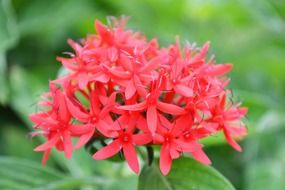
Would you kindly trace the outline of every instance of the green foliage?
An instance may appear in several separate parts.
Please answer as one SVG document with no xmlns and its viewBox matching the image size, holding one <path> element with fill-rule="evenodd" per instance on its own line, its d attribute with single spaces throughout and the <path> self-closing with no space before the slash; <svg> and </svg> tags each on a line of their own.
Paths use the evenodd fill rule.
<svg viewBox="0 0 285 190">
<path fill-rule="evenodd" d="M 0 157 L 0 188 L 4 190 L 25 190 L 29 189 L 36 190 L 71 190 L 83 187 L 87 188 L 89 186 L 96 188 L 103 189 L 108 183 L 107 179 L 102 178 L 97 176 L 84 177 L 80 177 L 70 176 L 54 170 L 48 167 L 42 167 L 39 163 L 33 162 L 27 160 L 9 157 Z"/>
<path fill-rule="evenodd" d="M 32 162 L 21 159 L 6 157 L 1 157 L 0 160 L 0 185 L 1 189 L 7 189 L 11 190 L 13 189 L 17 190 L 26 189 L 30 189 L 38 187 L 42 187 L 50 183 L 58 182 L 62 180 L 66 180 L 66 176 L 51 169 L 46 167 L 44 168 L 37 163 Z M 41 188 L 44 189 L 49 189 L 47 188 Z M 57 188 L 52 188 L 55 189 Z"/>
<path fill-rule="evenodd" d="M 285 127 L 284 123 L 285 121 L 285 112 L 268 111 L 260 120 L 257 126 L 257 134 L 252 138 L 247 141 L 246 159 L 250 160 L 252 161 L 247 163 L 247 169 L 245 174 L 246 178 L 246 182 L 245 185 L 247 189 L 251 190 L 260 189 L 258 190 L 275 189 L 284 189 L 285 183 L 283 176 L 285 175 L 285 153 L 284 149 Z"/>
<path fill-rule="evenodd" d="M 235 189 L 227 179 L 217 171 L 213 168 L 202 164 L 192 159 L 188 158 L 180 158 L 174 161 L 171 171 L 167 176 L 163 176 L 160 171 L 157 165 L 153 164 L 150 166 L 145 166 L 140 174 L 138 186 L 138 190 L 146 190 L 150 189 L 161 190 L 217 190 L 215 189 L 224 190 L 233 190 Z"/>
<path fill-rule="evenodd" d="M 16 24 L 12 6 L 10 1 L 8 0 L 1 0 L 0 3 L 1 3 L 0 10 L 0 26 L 1 30 L 0 35 L 0 84 L 0 104 L 2 103 L 3 104 L 7 102 L 8 96 L 8 89 L 7 82 L 6 77 L 7 79 L 6 71 L 7 73 L 6 55 L 5 54 L 8 49 L 12 47 L 17 43 L 18 37 L 18 32 L 16 28 Z"/>
</svg>

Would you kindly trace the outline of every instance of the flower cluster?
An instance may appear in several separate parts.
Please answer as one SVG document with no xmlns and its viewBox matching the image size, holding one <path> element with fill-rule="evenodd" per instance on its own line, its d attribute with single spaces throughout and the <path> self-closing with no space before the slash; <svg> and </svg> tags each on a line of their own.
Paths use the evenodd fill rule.
<svg viewBox="0 0 285 190">
<path fill-rule="evenodd" d="M 35 131 L 33 135 L 43 135 L 47 141 L 34 149 L 44 152 L 43 163 L 47 160 L 53 147 L 64 152 L 67 158 L 71 157 L 73 151 L 82 147 L 94 139 L 102 139 L 107 143 L 103 148 L 94 153 L 93 158 L 99 160 L 111 157 L 121 151 L 133 172 L 139 173 L 139 163 L 135 148 L 139 146 L 161 145 L 160 154 L 160 170 L 165 175 L 170 171 L 172 160 L 176 159 L 183 154 L 191 154 L 194 159 L 206 164 L 212 163 L 202 149 L 203 145 L 199 143 L 200 140 L 218 132 L 222 132 L 228 142 L 234 149 L 241 151 L 240 147 L 233 138 L 246 135 L 246 129 L 241 119 L 247 112 L 247 108 L 240 107 L 240 103 L 229 102 L 231 94 L 226 88 L 230 80 L 224 75 L 232 69 L 232 64 L 216 64 L 213 57 L 206 59 L 209 43 L 205 43 L 203 47 L 199 49 L 189 45 L 181 47 L 179 41 L 165 48 L 160 47 L 155 38 L 149 41 L 140 33 L 125 29 L 126 18 L 116 19 L 112 17 L 110 26 L 103 25 L 100 21 L 95 21 L 95 28 L 97 32 L 78 42 L 68 40 L 69 45 L 73 48 L 74 53 L 68 53 L 69 57 L 60 57 L 56 58 L 68 72 L 68 74 L 50 82 L 49 91 L 43 95 L 39 105 L 43 108 L 39 112 L 32 114 L 30 118 L 34 124 Z"/>
</svg>

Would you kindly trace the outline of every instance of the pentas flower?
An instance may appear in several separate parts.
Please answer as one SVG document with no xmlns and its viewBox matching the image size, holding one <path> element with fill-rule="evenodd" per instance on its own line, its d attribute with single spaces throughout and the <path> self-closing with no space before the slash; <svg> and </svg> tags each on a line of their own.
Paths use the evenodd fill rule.
<svg viewBox="0 0 285 190">
<path fill-rule="evenodd" d="M 106 136 L 114 139 L 113 141 L 102 149 L 97 152 L 93 155 L 93 158 L 98 160 L 105 159 L 114 155 L 122 149 L 125 157 L 129 165 L 134 172 L 137 173 L 139 172 L 139 166 L 137 157 L 136 152 L 134 146 L 137 145 L 144 145 L 150 143 L 152 140 L 151 136 L 146 132 L 134 134 L 134 131 L 138 125 L 143 122 L 137 122 L 140 116 L 139 114 L 124 114 L 114 122 L 112 127 L 113 131 Z M 141 129 L 145 128 L 142 125 Z"/>
<path fill-rule="evenodd" d="M 45 163 L 49 156 L 52 147 L 54 146 L 60 151 L 64 151 L 67 158 L 70 158 L 72 154 L 72 147 L 71 136 L 77 132 L 77 127 L 71 123 L 71 115 L 67 107 L 64 93 L 59 89 L 52 84 L 51 83 L 50 88 L 51 91 L 49 95 L 51 100 L 47 99 L 46 104 L 48 106 L 47 111 L 39 112 L 30 116 L 30 118 L 35 124 L 34 129 L 41 129 L 41 132 L 37 134 L 43 134 L 47 139 L 47 141 L 33 150 L 37 151 L 43 151 L 45 152 L 44 156 L 43 163 Z"/>
<path fill-rule="evenodd" d="M 195 159 L 205 164 L 212 163 L 203 150 L 203 145 L 199 141 L 218 132 L 223 132 L 227 143 L 240 152 L 241 148 L 235 140 L 244 136 L 247 131 L 241 119 L 246 115 L 248 109 L 241 107 L 239 103 L 233 103 L 227 86 L 230 80 L 226 75 L 232 68 L 232 64 L 216 64 L 213 56 L 208 59 L 207 54 L 210 45 L 207 41 L 201 49 L 189 45 L 181 46 L 178 37 L 175 43 L 166 48 L 160 47 L 156 39 L 147 40 L 141 33 L 131 31 L 125 28 L 126 22 L 125 16 L 118 20 L 112 17 L 108 27 L 96 19 L 95 24 L 96 34 L 92 34 L 78 42 L 71 40 L 67 41 L 75 52 L 66 54 L 67 56 L 57 58 L 62 64 L 63 68 L 67 70 L 68 74 L 50 82 L 49 92 L 43 94 L 42 99 L 39 103 L 42 110 L 29 116 L 34 125 L 33 135 L 43 135 L 47 141 L 34 150 L 44 152 L 43 163 L 47 161 L 53 147 L 64 152 L 67 158 L 71 157 L 73 151 L 99 140 L 104 147 L 93 153 L 93 159 L 100 160 L 109 158 L 121 152 L 130 167 L 135 173 L 139 173 L 139 159 L 136 151 L 139 147 L 156 145 L 160 146 L 160 153 L 159 158 L 161 171 L 165 176 L 169 173 L 173 161 L 183 155 L 189 154 Z"/>
</svg>

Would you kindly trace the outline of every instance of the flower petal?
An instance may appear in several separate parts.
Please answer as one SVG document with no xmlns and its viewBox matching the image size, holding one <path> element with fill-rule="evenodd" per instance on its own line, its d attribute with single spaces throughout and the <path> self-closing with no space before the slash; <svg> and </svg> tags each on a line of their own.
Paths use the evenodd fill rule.
<svg viewBox="0 0 285 190">
<path fill-rule="evenodd" d="M 66 103 L 65 96 L 62 92 L 58 91 L 57 92 L 55 99 L 55 100 L 58 104 L 59 105 L 58 109 L 58 113 L 60 121 L 63 122 L 68 123 L 71 118 L 71 115 L 69 111 Z"/>
<path fill-rule="evenodd" d="M 90 80 L 99 81 L 97 82 L 107 83 L 108 82 L 110 78 L 107 74 L 100 72 L 98 73 L 97 73 L 90 77 Z"/>
<path fill-rule="evenodd" d="M 220 76 L 224 75 L 230 71 L 232 69 L 233 65 L 231 64 L 221 64 L 217 65 L 209 65 L 207 69 L 205 69 L 207 70 L 202 73 L 209 76 Z"/>
<path fill-rule="evenodd" d="M 91 131 L 90 132 L 85 134 L 81 136 L 80 137 L 75 146 L 75 149 L 78 149 L 85 145 L 92 137 L 94 134 L 95 129 Z"/>
<path fill-rule="evenodd" d="M 151 133 L 154 134 L 156 130 L 157 126 L 157 113 L 156 106 L 151 106 L 147 108 L 147 121 L 148 127 Z"/>
<path fill-rule="evenodd" d="M 152 136 L 151 138 L 150 134 L 136 134 L 132 136 L 132 138 L 133 142 L 137 145 L 144 145 L 150 143 L 152 140 Z"/>
<path fill-rule="evenodd" d="M 104 121 L 105 120 L 101 120 L 97 123 L 96 124 L 96 129 L 105 136 L 108 137 L 113 138 L 117 137 L 117 131 L 115 131 L 116 129 L 115 127 L 117 126 L 113 124 L 109 124 Z"/>
<path fill-rule="evenodd" d="M 128 164 L 133 171 L 138 174 L 139 172 L 139 165 L 138 160 L 135 149 L 133 144 L 129 143 L 124 143 L 123 146 L 123 153 L 128 163 Z"/>
<path fill-rule="evenodd" d="M 79 74 L 78 77 L 78 85 L 81 90 L 84 90 L 86 87 L 88 83 L 89 79 L 88 74 L 83 72 Z"/>
<path fill-rule="evenodd" d="M 59 134 L 54 135 L 51 139 L 50 139 L 43 144 L 35 148 L 34 151 L 47 151 L 45 150 L 49 149 L 56 144 L 59 139 Z"/>
<path fill-rule="evenodd" d="M 163 55 L 159 55 L 161 56 L 158 56 L 152 59 L 141 68 L 140 71 L 141 72 L 143 73 L 152 71 L 153 70 L 159 66 L 157 65 L 163 64 L 166 60 L 167 56 Z"/>
<path fill-rule="evenodd" d="M 190 88 L 182 84 L 178 84 L 174 86 L 174 90 L 179 94 L 186 97 L 193 97 L 194 93 L 193 94 L 193 89 Z"/>
<path fill-rule="evenodd" d="M 145 101 L 137 104 L 130 105 L 118 106 L 117 108 L 122 110 L 135 111 L 140 111 L 145 109 L 146 107 L 146 103 Z"/>
<path fill-rule="evenodd" d="M 132 79 L 130 80 L 129 81 L 125 91 L 125 97 L 128 101 L 131 97 L 133 97 L 136 92 L 136 88 L 134 84 L 134 82 Z"/>
<path fill-rule="evenodd" d="M 113 62 L 117 61 L 118 57 L 118 49 L 114 47 L 112 47 L 108 49 L 107 52 L 108 56 L 107 56 L 111 62 Z"/>
<path fill-rule="evenodd" d="M 125 68 L 127 70 L 131 72 L 133 71 L 133 63 L 131 61 L 125 54 L 121 53 L 120 55 L 120 59 L 118 60 L 118 64 L 119 64 Z"/>
<path fill-rule="evenodd" d="M 68 58 L 60 57 L 55 58 L 57 59 L 57 61 L 61 62 L 63 66 L 67 69 L 71 71 L 75 71 L 77 69 L 76 60 L 75 62 L 74 58 Z"/>
<path fill-rule="evenodd" d="M 103 42 L 110 43 L 113 41 L 113 37 L 111 31 L 104 25 L 98 20 L 96 20 L 95 23 L 95 27 L 97 32 L 101 38 L 102 43 Z"/>
<path fill-rule="evenodd" d="M 196 150 L 197 151 L 191 153 L 194 158 L 200 162 L 204 164 L 208 164 L 207 165 L 211 164 L 211 161 L 208 157 L 203 150 L 200 149 Z"/>
<path fill-rule="evenodd" d="M 109 144 L 95 153 L 93 156 L 93 159 L 97 160 L 101 160 L 111 157 L 120 151 L 121 147 L 121 145 L 119 141 L 120 140 L 115 140 Z"/>
<path fill-rule="evenodd" d="M 142 83 L 140 78 L 136 75 L 135 74 L 133 80 L 138 93 L 140 96 L 145 98 L 147 94 L 146 88 L 145 90 L 143 83 L 142 85 Z"/>
<path fill-rule="evenodd" d="M 72 116 L 79 120 L 80 121 L 86 122 L 88 120 L 89 116 L 89 115 L 78 107 L 79 106 L 74 105 L 74 103 L 68 98 L 66 98 L 66 101 L 68 109 Z"/>
<path fill-rule="evenodd" d="M 64 149 L 65 155 L 67 159 L 70 159 L 72 155 L 72 144 L 71 137 L 68 131 L 64 131 L 63 135 L 63 139 Z"/>
<path fill-rule="evenodd" d="M 39 125 L 41 126 L 50 127 L 48 128 L 53 127 L 53 128 L 57 127 L 57 121 L 53 120 L 51 117 L 48 113 L 40 112 L 39 113 L 33 114 L 29 116 L 30 120 L 34 123 L 35 123 L 37 127 Z"/>
<path fill-rule="evenodd" d="M 130 73 L 116 69 L 111 69 L 110 67 L 109 71 L 114 77 L 118 77 L 117 78 L 126 80 L 130 78 L 131 74 L 130 76 Z"/>
<path fill-rule="evenodd" d="M 224 132 L 224 136 L 225 134 L 226 139 L 229 144 L 230 145 L 236 150 L 240 152 L 242 151 L 242 150 L 240 146 L 231 136 L 228 130 L 225 129 Z"/>
<path fill-rule="evenodd" d="M 45 165 L 48 159 L 51 152 L 51 149 L 47 149 L 44 153 L 42 160 L 42 164 Z"/>
<path fill-rule="evenodd" d="M 166 129 L 171 130 L 173 126 L 171 122 L 166 118 L 165 117 L 163 114 L 158 114 L 160 123 L 163 127 L 164 128 L 168 128 Z"/>
<path fill-rule="evenodd" d="M 172 164 L 172 160 L 170 154 L 168 145 L 163 145 L 160 152 L 160 169 L 163 175 L 167 175 L 169 172 Z"/>
<path fill-rule="evenodd" d="M 100 113 L 100 107 L 99 109 L 100 105 L 100 102 L 98 96 L 98 92 L 95 90 L 93 90 L 90 95 L 90 107 L 91 113 L 96 114 Z"/>
<path fill-rule="evenodd" d="M 146 133 L 147 132 L 149 132 L 149 129 L 148 128 L 146 119 L 142 116 L 141 116 L 138 118 L 137 125 L 136 124 L 137 128 L 141 130 Z"/>
<path fill-rule="evenodd" d="M 80 54 L 80 53 L 82 50 L 83 49 L 81 45 L 78 44 L 78 43 L 71 39 L 68 39 L 67 42 L 72 48 L 76 53 L 76 54 Z"/>
<path fill-rule="evenodd" d="M 190 128 L 192 127 L 193 119 L 193 118 L 188 116 L 188 115 L 184 116 L 181 116 L 175 120 L 175 124 L 172 128 L 171 131 L 172 135 L 176 136 L 180 136 L 180 135 L 186 128 Z"/>
<path fill-rule="evenodd" d="M 88 133 L 89 132 L 93 129 L 95 128 L 95 126 L 87 124 L 85 125 L 71 125 L 69 126 L 69 130 L 73 136 L 76 136 Z"/>
<path fill-rule="evenodd" d="M 157 107 L 160 111 L 171 114 L 178 115 L 183 114 L 185 113 L 184 109 L 180 107 L 175 105 L 162 102 L 158 101 L 157 103 Z"/>
<path fill-rule="evenodd" d="M 171 159 L 176 159 L 180 157 L 181 153 L 181 152 L 176 149 L 172 148 L 171 147 L 170 152 Z"/>
<path fill-rule="evenodd" d="M 196 56 L 195 54 L 195 57 L 188 62 L 187 65 L 196 65 L 194 66 L 198 65 L 196 66 L 200 65 L 204 63 L 204 60 L 209 48 L 209 42 L 206 42 L 203 46 L 200 51 Z"/>
</svg>

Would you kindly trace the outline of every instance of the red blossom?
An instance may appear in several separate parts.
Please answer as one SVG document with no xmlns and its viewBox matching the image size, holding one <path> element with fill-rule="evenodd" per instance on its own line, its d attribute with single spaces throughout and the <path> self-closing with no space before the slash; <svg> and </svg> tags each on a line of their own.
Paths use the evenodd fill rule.
<svg viewBox="0 0 285 190">
<path fill-rule="evenodd" d="M 137 145 L 142 145 L 150 143 L 152 139 L 150 135 L 146 133 L 140 133 L 134 134 L 134 131 L 139 123 L 137 122 L 140 116 L 137 114 L 133 114 L 129 115 L 125 114 L 120 117 L 120 118 L 116 120 L 112 126 L 113 130 L 115 130 L 111 133 L 106 136 L 114 139 L 111 143 L 100 150 L 93 155 L 93 158 L 98 160 L 105 159 L 114 155 L 120 151 L 122 149 L 125 157 L 130 167 L 135 173 L 139 173 L 139 166 L 137 157 L 136 152 L 134 146 Z"/>
<path fill-rule="evenodd" d="M 171 169 L 172 161 L 185 154 L 189 154 L 195 159 L 205 164 L 212 163 L 202 149 L 203 145 L 199 141 L 222 130 L 228 143 L 239 152 L 240 147 L 234 139 L 246 135 L 246 129 L 242 119 L 247 114 L 247 108 L 240 107 L 240 103 L 230 103 L 230 97 L 227 88 L 230 79 L 225 76 L 232 68 L 232 64 L 216 64 L 213 56 L 208 59 L 207 54 L 209 47 L 208 42 L 200 49 L 187 45 L 183 48 L 177 38 L 177 42 L 166 48 L 159 47 L 157 39 L 148 40 L 140 33 L 125 29 L 126 18 L 116 19 L 112 17 L 110 26 L 103 25 L 99 20 L 94 23 L 97 34 L 90 35 L 78 42 L 67 40 L 74 51 L 67 56 L 56 58 L 69 73 L 50 82 L 50 91 L 42 95 L 43 99 L 39 103 L 42 110 L 30 116 L 36 130 L 33 135 L 42 135 L 46 138 L 46 142 L 35 148 L 35 151 L 44 151 L 43 164 L 47 161 L 53 147 L 64 152 L 67 158 L 71 157 L 73 151 L 94 141 L 103 141 L 108 144 L 93 154 L 93 158 L 99 160 L 109 158 L 121 151 L 130 167 L 135 173 L 139 173 L 139 163 L 136 148 L 143 146 L 160 145 L 160 169 L 165 176 Z M 72 143 L 73 139 L 78 139 L 74 148 Z"/>
</svg>

